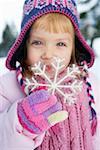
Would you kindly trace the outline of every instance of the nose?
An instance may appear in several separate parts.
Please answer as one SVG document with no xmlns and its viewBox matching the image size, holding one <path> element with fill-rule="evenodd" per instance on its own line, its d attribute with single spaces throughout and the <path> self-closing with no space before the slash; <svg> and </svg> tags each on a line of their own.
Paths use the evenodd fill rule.
<svg viewBox="0 0 100 150">
<path fill-rule="evenodd" d="M 44 60 L 51 60 L 54 56 L 54 52 L 52 48 L 50 47 L 46 47 L 46 48 L 43 52 L 42 56 L 40 57 Z"/>
</svg>

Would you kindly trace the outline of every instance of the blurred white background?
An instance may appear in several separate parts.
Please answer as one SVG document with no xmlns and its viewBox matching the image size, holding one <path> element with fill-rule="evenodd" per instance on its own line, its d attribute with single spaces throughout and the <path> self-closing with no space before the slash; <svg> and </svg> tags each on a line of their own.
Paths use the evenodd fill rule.
<svg viewBox="0 0 100 150">
<path fill-rule="evenodd" d="M 16 26 L 18 33 L 20 29 L 20 24 L 22 15 L 22 11 L 23 5 L 24 0 L 0 0 L 0 42 L 2 39 L 2 33 L 5 27 L 5 24 L 8 24 L 6 23 L 10 24 L 14 23 Z"/>
</svg>

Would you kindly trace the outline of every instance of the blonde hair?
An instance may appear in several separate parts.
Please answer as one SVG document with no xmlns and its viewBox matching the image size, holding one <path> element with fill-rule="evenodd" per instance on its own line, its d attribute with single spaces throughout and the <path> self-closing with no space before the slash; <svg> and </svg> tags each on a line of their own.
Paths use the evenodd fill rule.
<svg viewBox="0 0 100 150">
<path fill-rule="evenodd" d="M 72 34 L 74 37 L 74 28 L 70 20 L 65 15 L 57 13 L 49 13 L 51 14 L 46 14 L 37 19 L 33 25 L 34 30 L 35 29 L 39 29 L 37 28 L 41 29 L 45 29 L 44 30 L 49 32 L 52 33 L 60 33 L 58 32 L 64 33 L 68 32 Z"/>
</svg>

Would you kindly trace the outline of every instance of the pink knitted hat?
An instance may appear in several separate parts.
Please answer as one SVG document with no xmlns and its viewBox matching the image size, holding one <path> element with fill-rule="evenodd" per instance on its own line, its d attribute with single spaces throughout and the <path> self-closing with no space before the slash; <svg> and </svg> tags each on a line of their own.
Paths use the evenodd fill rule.
<svg viewBox="0 0 100 150">
<path fill-rule="evenodd" d="M 93 65 L 94 61 L 94 53 L 92 49 L 86 42 L 80 31 L 79 26 L 79 20 L 75 0 L 25 0 L 24 6 L 23 9 L 23 17 L 21 25 L 21 31 L 18 37 L 15 42 L 12 46 L 9 52 L 7 57 L 6 64 L 7 68 L 11 70 L 15 70 L 16 68 L 15 63 L 16 65 L 16 54 L 17 56 L 18 57 L 23 57 L 23 55 L 21 56 L 20 51 L 22 50 L 21 48 L 24 42 L 26 35 L 27 32 L 30 28 L 36 19 L 40 17 L 45 14 L 52 13 L 58 13 L 63 14 L 68 17 L 71 21 L 74 27 L 75 31 L 75 46 L 78 52 L 79 56 L 78 55 L 79 60 L 77 59 L 76 58 L 77 62 L 86 61 L 89 68 L 90 67 Z M 18 55 L 19 53 L 19 56 Z"/>
</svg>

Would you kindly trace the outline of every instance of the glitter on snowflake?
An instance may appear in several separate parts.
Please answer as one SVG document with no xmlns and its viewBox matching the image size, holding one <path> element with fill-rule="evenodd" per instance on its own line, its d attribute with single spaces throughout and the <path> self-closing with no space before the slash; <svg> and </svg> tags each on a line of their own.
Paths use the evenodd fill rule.
<svg viewBox="0 0 100 150">
<path fill-rule="evenodd" d="M 44 65 L 41 61 L 33 65 L 35 66 L 31 66 L 31 70 L 32 70 L 34 74 L 31 79 L 26 78 L 25 85 L 25 89 L 26 93 L 29 93 L 29 90 L 33 91 L 38 88 L 41 87 L 47 88 L 48 91 L 52 94 L 59 94 L 63 97 L 64 101 L 65 102 L 70 105 L 75 103 L 76 101 L 76 95 L 80 92 L 82 88 L 82 84 L 83 82 L 78 79 L 77 80 L 77 75 L 81 74 L 79 67 L 74 64 L 72 66 L 68 67 L 63 71 L 64 65 L 63 66 L 64 59 L 56 58 L 54 58 L 54 60 L 51 64 L 52 67 L 54 71 L 54 75 L 53 78 L 50 78 L 46 71 L 46 65 Z M 41 80 L 38 80 L 40 76 Z M 38 78 L 38 79 L 35 78 L 39 77 Z M 61 72 L 62 71 L 62 74 Z M 41 82 L 42 81 L 44 82 Z"/>
</svg>

